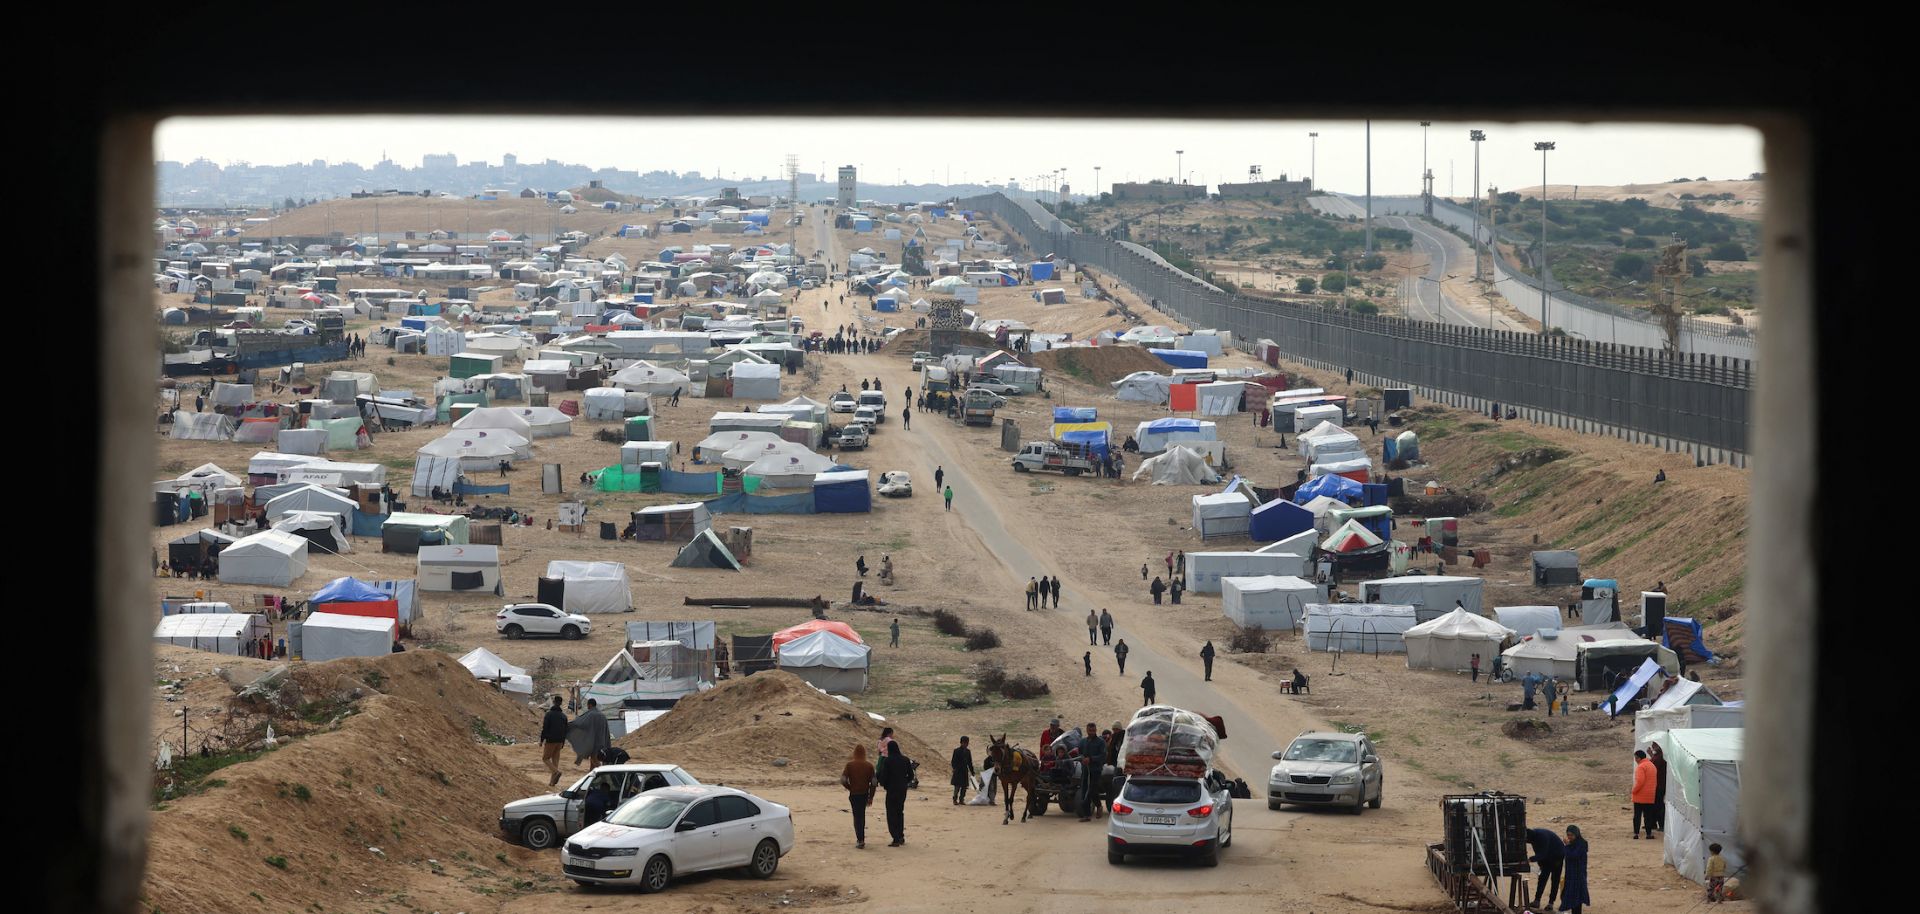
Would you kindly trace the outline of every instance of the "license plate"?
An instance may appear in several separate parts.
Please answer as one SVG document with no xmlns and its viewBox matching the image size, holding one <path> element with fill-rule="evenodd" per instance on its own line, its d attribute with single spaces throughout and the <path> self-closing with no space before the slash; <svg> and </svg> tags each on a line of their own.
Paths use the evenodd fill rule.
<svg viewBox="0 0 1920 914">
<path fill-rule="evenodd" d="M 1176 823 L 1176 818 L 1172 816 L 1143 816 L 1143 821 L 1145 824 L 1164 825 L 1172 825 Z"/>
</svg>

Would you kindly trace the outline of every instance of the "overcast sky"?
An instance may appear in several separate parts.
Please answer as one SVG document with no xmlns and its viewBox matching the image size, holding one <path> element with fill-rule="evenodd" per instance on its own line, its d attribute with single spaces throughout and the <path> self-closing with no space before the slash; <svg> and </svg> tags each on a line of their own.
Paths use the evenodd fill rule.
<svg viewBox="0 0 1920 914">
<path fill-rule="evenodd" d="M 1034 177 L 1063 167 L 1075 193 L 1092 191 L 1097 165 L 1102 188 L 1116 181 L 1171 179 L 1182 166 L 1191 181 L 1210 185 L 1247 180 L 1250 165 L 1262 166 L 1264 178 L 1307 176 L 1315 167 L 1322 188 L 1358 193 L 1366 189 L 1364 122 L 1269 122 L 974 119 L 635 118 L 411 117 L 343 118 L 179 118 L 167 120 L 157 129 L 156 149 L 161 160 L 282 164 L 320 159 L 373 164 L 385 156 L 404 166 L 419 166 L 422 154 L 454 152 L 460 160 L 498 163 L 507 152 L 528 163 L 549 159 L 595 167 L 683 172 L 742 179 L 780 176 L 787 153 L 799 156 L 799 170 L 831 176 L 839 164 L 857 165 L 863 183 L 1034 182 Z M 1716 126 L 1436 123 L 1427 130 L 1427 156 L 1439 195 L 1469 196 L 1475 167 L 1469 128 L 1482 129 L 1481 182 L 1511 189 L 1540 183 L 1541 155 L 1532 148 L 1539 139 L 1558 143 L 1547 162 L 1549 183 L 1599 185 L 1664 182 L 1676 178 L 1742 179 L 1763 169 L 1761 134 L 1749 128 Z M 1373 190 L 1380 195 L 1419 192 L 1423 132 L 1417 121 L 1375 122 L 1372 129 Z"/>
</svg>

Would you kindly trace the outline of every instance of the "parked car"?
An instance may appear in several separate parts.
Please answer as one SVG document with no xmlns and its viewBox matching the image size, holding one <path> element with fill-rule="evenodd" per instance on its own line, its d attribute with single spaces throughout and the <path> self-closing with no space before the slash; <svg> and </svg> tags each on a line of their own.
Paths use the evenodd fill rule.
<svg viewBox="0 0 1920 914">
<path fill-rule="evenodd" d="M 1340 732 L 1307 732 L 1297 736 L 1285 750 L 1273 753 L 1272 757 L 1280 762 L 1271 769 L 1268 790 L 1269 809 L 1279 809 L 1283 804 L 1341 806 L 1358 816 L 1364 807 L 1380 808 L 1383 799 L 1384 777 L 1381 763 L 1371 742 L 1365 735 Z"/>
<path fill-rule="evenodd" d="M 1126 777 L 1118 797 L 1113 800 L 1108 820 L 1107 847 L 1109 864 L 1123 864 L 1127 855 L 1178 855 L 1196 858 L 1205 866 L 1218 866 L 1219 851 L 1232 843 L 1232 803 L 1230 782 L 1218 771 L 1210 771 L 1204 778 Z"/>
<path fill-rule="evenodd" d="M 873 407 L 864 405 L 855 409 L 852 422 L 865 426 L 869 434 L 873 433 L 883 416 Z"/>
<path fill-rule="evenodd" d="M 792 850 L 795 837 L 790 809 L 734 788 L 711 786 L 665 787 L 642 794 L 619 808 L 605 820 L 575 834 L 563 844 L 561 858 L 564 875 L 582 885 L 632 885 L 647 893 L 664 890 L 676 874 L 740 867 L 755 878 L 770 878 L 777 870 L 780 858 Z"/>
<path fill-rule="evenodd" d="M 984 382 L 976 381 L 969 386 L 968 390 L 982 390 L 1003 397 L 1019 394 L 1019 389 L 1013 385 L 995 382 Z"/>
<path fill-rule="evenodd" d="M 538 850 L 553 847 L 585 826 L 585 800 L 590 790 L 597 788 L 609 791 L 615 807 L 637 795 L 661 788 L 679 786 L 697 786 L 700 782 L 679 766 L 662 764 L 602 765 L 558 793 L 535 796 L 507 803 L 502 809 L 499 826 L 507 840 Z"/>
<path fill-rule="evenodd" d="M 835 447 L 842 450 L 865 449 L 870 442 L 869 426 L 856 420 L 841 428 L 832 441 Z"/>
<path fill-rule="evenodd" d="M 924 367 L 932 358 L 931 352 L 918 351 L 912 354 L 912 369 L 915 371 L 921 371 Z"/>
<path fill-rule="evenodd" d="M 513 641 L 528 635 L 555 635 L 572 641 L 591 633 L 591 620 L 582 615 L 566 613 L 548 604 L 540 603 L 508 604 L 496 614 L 496 627 L 498 632 Z"/>
<path fill-rule="evenodd" d="M 912 486 L 908 472 L 895 470 L 883 472 L 880 477 L 880 482 L 877 490 L 880 495 L 887 497 L 912 497 Z"/>
<path fill-rule="evenodd" d="M 856 400 L 850 393 L 843 391 L 832 393 L 829 400 L 829 407 L 831 413 L 853 413 L 856 408 Z"/>
</svg>

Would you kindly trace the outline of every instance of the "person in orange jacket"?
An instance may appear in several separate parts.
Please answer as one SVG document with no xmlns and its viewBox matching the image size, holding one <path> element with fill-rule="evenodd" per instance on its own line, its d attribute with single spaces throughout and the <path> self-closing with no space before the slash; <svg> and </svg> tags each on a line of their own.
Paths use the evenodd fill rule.
<svg viewBox="0 0 1920 914">
<path fill-rule="evenodd" d="M 1633 807 L 1633 820 L 1634 838 L 1639 839 L 1643 830 L 1648 840 L 1653 837 L 1652 831 L 1657 819 L 1656 804 L 1658 774 L 1644 750 L 1636 750 L 1634 754 L 1636 759 L 1631 796 Z"/>
</svg>

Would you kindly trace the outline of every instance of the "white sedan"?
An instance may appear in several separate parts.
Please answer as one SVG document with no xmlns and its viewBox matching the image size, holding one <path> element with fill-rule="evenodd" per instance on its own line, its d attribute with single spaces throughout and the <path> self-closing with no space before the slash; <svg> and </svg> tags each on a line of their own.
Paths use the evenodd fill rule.
<svg viewBox="0 0 1920 914">
<path fill-rule="evenodd" d="M 506 606 L 496 614 L 496 627 L 498 632 L 510 640 L 516 640 L 527 635 L 556 635 L 569 640 L 575 640 L 591 633 L 591 620 L 585 616 L 566 613 L 551 605 L 542 603 L 519 603 Z"/>
<path fill-rule="evenodd" d="M 716 786 L 678 786 L 657 789 L 634 797 L 601 822 L 576 833 L 562 847 L 563 874 L 582 885 L 635 885 L 647 893 L 662 891 L 676 874 L 740 867 L 755 878 L 767 879 L 776 872 L 780 858 L 792 850 L 795 837 L 790 809 L 736 789 Z"/>
</svg>

